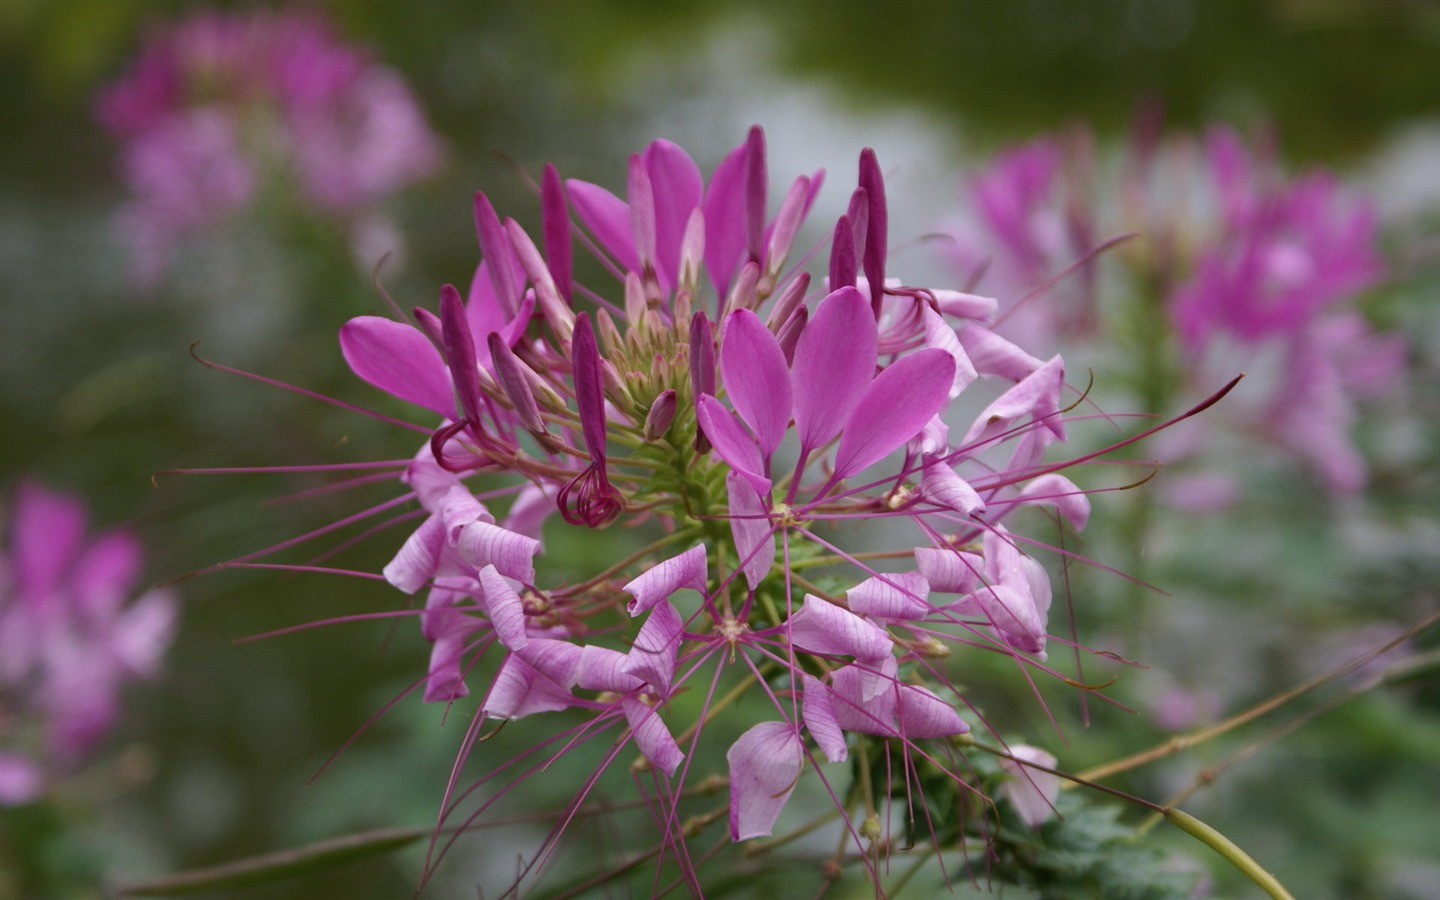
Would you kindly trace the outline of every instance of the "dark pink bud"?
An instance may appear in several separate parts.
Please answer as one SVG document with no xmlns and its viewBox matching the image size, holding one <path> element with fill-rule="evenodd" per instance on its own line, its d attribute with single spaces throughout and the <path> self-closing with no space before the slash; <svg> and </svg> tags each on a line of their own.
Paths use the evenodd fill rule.
<svg viewBox="0 0 1440 900">
<path fill-rule="evenodd" d="M 713 337 L 710 323 L 703 310 L 695 313 L 691 320 L 690 329 L 689 357 L 692 394 L 697 399 L 702 395 L 715 395 L 716 363 Z"/>
<path fill-rule="evenodd" d="M 506 234 L 491 203 L 483 192 L 476 192 L 474 204 L 474 214 L 479 242 L 496 295 L 507 320 L 514 317 L 520 292 L 516 283 L 512 253 Z"/>
<path fill-rule="evenodd" d="M 567 199 L 563 183 L 554 165 L 547 163 L 542 178 L 542 225 L 546 260 L 560 296 L 569 304 L 572 300 L 573 257 Z"/>
<path fill-rule="evenodd" d="M 609 482 L 607 472 L 606 433 L 602 363 L 589 314 L 582 312 L 576 316 L 572 338 L 572 375 L 583 434 L 592 464 L 567 484 L 559 493 L 557 501 L 563 518 L 572 524 L 582 524 L 594 528 L 604 527 L 614 520 L 623 507 L 619 494 Z"/>
<path fill-rule="evenodd" d="M 796 346 L 808 320 L 808 309 L 802 305 L 794 310 L 789 319 L 780 329 L 777 335 L 777 340 L 785 357 L 787 365 L 793 365 Z"/>
<path fill-rule="evenodd" d="M 676 391 L 672 389 L 667 389 L 657 396 L 647 414 L 644 426 L 644 433 L 646 441 L 656 441 L 665 434 L 673 420 L 677 406 Z"/>
<path fill-rule="evenodd" d="M 878 318 L 884 291 L 885 266 L 888 249 L 888 216 L 883 178 L 875 152 L 869 147 L 861 153 L 859 169 L 859 185 L 867 192 L 869 216 L 863 247 L 863 269 L 870 286 L 872 309 Z"/>
<path fill-rule="evenodd" d="M 803 299 L 811 280 L 809 273 L 802 272 L 793 280 L 775 303 L 765 325 L 776 335 L 793 314 L 795 309 L 803 303 Z"/>
<path fill-rule="evenodd" d="M 746 178 L 745 185 L 746 207 L 746 237 L 747 259 L 758 263 L 762 257 L 768 178 L 764 132 L 759 126 L 752 126 L 747 137 L 746 148 Z"/>
<path fill-rule="evenodd" d="M 521 423 L 546 449 L 553 452 L 559 449 L 560 443 L 547 429 L 541 417 L 525 367 L 498 332 L 493 332 L 486 338 L 498 381 Z"/>
<path fill-rule="evenodd" d="M 413 309 L 413 314 L 418 326 L 437 347 L 444 347 L 442 321 L 433 313 L 427 309 L 418 306 Z"/>
<path fill-rule="evenodd" d="M 482 402 L 477 356 L 464 304 L 458 291 L 453 285 L 446 284 L 441 288 L 440 301 L 442 332 L 442 343 L 455 387 L 464 420 L 469 422 L 473 431 L 478 431 L 481 422 Z"/>
<path fill-rule="evenodd" d="M 854 287 L 856 283 L 857 263 L 853 227 L 848 215 L 842 215 L 837 221 L 833 234 L 829 276 L 829 290 L 834 291 L 844 287 Z"/>
</svg>

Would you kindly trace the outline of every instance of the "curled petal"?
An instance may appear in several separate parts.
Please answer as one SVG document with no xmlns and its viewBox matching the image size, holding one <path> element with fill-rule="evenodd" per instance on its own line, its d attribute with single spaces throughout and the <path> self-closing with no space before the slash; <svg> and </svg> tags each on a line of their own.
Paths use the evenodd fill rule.
<svg viewBox="0 0 1440 900">
<path fill-rule="evenodd" d="M 730 826 L 732 842 L 771 834 L 775 823 L 799 780 L 805 761 L 804 747 L 793 724 L 779 721 L 760 722 L 748 730 L 727 751 L 730 787 Z"/>
<path fill-rule="evenodd" d="M 1064 423 L 1059 411 L 1064 374 L 1064 361 L 1057 355 L 1001 395 L 982 412 L 965 436 L 963 443 L 968 444 L 995 436 L 1010 428 L 1012 424 L 1027 416 L 1042 424 L 1058 439 L 1064 440 Z"/>
<path fill-rule="evenodd" d="M 458 541 L 461 530 L 467 525 L 479 521 L 494 524 L 494 519 L 485 506 L 465 487 L 458 484 L 448 490 L 438 505 L 438 512 L 445 527 L 447 540 L 452 546 Z"/>
<path fill-rule="evenodd" d="M 450 377 L 440 353 L 427 337 L 414 327 L 382 317 L 362 316 L 350 320 L 340 330 L 339 339 L 343 356 L 354 373 L 364 381 L 386 392 L 446 417 L 454 415 L 455 400 Z"/>
<path fill-rule="evenodd" d="M 454 547 L 461 560 L 478 570 L 493 565 L 499 574 L 526 584 L 533 584 L 535 576 L 533 558 L 539 549 L 539 541 L 484 521 L 477 521 L 463 527 Z"/>
<path fill-rule="evenodd" d="M 1042 361 L 1026 353 L 1014 344 L 982 326 L 968 321 L 958 329 L 957 336 L 976 370 L 981 374 L 996 375 L 1018 383 L 1041 367 Z"/>
<path fill-rule="evenodd" d="M 562 660 L 569 658 L 568 668 L 573 671 L 580 649 L 567 641 L 543 639 L 530 642 L 523 656 L 515 653 L 508 656 L 494 680 L 482 709 L 482 716 L 499 719 L 517 719 L 533 713 L 562 710 L 574 705 L 576 699 L 569 689 L 571 682 L 564 677 Z M 562 671 L 562 677 L 556 678 L 551 672 Z"/>
<path fill-rule="evenodd" d="M 624 671 L 628 661 L 627 655 L 615 650 L 595 645 L 587 645 L 581 648 L 575 671 L 576 684 L 582 689 L 627 694 L 637 691 L 644 685 L 641 679 Z"/>
<path fill-rule="evenodd" d="M 981 587 L 954 605 L 962 608 L 976 604 L 1005 642 L 1023 651 L 1043 655 L 1046 636 L 1045 627 L 1033 600 L 1026 591 L 1004 584 L 994 584 Z"/>
<path fill-rule="evenodd" d="M 672 776 L 683 760 L 684 755 L 657 710 L 636 699 L 624 699 L 621 705 L 638 748 L 648 761 L 668 777 Z"/>
<path fill-rule="evenodd" d="M 406 541 L 396 555 L 381 571 L 388 582 L 406 594 L 413 594 L 426 584 L 435 574 L 445 542 L 445 529 L 440 515 L 430 515 Z"/>
<path fill-rule="evenodd" d="M 985 502 L 969 483 L 936 456 L 926 455 L 924 459 L 922 485 L 925 498 L 936 504 L 968 516 L 984 511 Z"/>
<path fill-rule="evenodd" d="M 424 702 L 445 701 L 467 696 L 468 689 L 464 682 L 464 656 L 471 635 L 483 626 L 473 617 L 452 608 L 427 614 L 435 634 L 424 695 Z"/>
<path fill-rule="evenodd" d="M 732 471 L 726 474 L 726 482 L 732 534 L 741 565 L 749 587 L 753 590 L 770 570 L 776 555 L 775 528 L 771 525 L 762 499 L 748 479 L 739 472 Z"/>
<path fill-rule="evenodd" d="M 813 676 L 801 673 L 803 687 L 802 704 L 802 716 L 806 727 L 829 762 L 844 762 L 848 755 L 847 745 L 836 715 L 829 689 Z"/>
<path fill-rule="evenodd" d="M 622 667 L 623 672 L 647 682 L 660 697 L 668 696 L 674 674 L 676 659 L 683 631 L 683 622 L 680 615 L 670 603 L 666 602 L 655 605 L 630 650 Z"/>
<path fill-rule="evenodd" d="M 859 583 L 846 592 L 847 603 L 853 612 L 888 619 L 920 620 L 926 617 L 933 610 L 926 600 L 929 592 L 929 585 L 924 576 L 917 572 L 879 574 Z"/>
<path fill-rule="evenodd" d="M 841 435 L 835 459 L 835 479 L 843 479 L 879 461 L 915 436 L 946 404 L 954 374 L 954 360 L 942 350 L 925 349 L 897 361 L 873 380 L 858 399 Z"/>
<path fill-rule="evenodd" d="M 938 349 L 950 355 L 955 364 L 955 373 L 949 392 L 951 398 L 957 397 L 968 385 L 975 381 L 978 376 L 977 370 L 966 353 L 954 330 L 941 316 L 928 306 L 923 306 L 922 312 L 926 345 L 931 348 Z"/>
<path fill-rule="evenodd" d="M 830 655 L 849 655 L 864 660 L 872 660 L 890 656 L 894 643 L 885 630 L 851 612 L 808 593 L 801 608 L 792 614 L 788 621 L 788 631 L 795 646 L 808 652 Z"/>
<path fill-rule="evenodd" d="M 800 335 L 795 352 L 792 373 L 794 415 L 803 451 L 809 451 L 825 443 L 841 430 L 864 390 L 871 383 L 878 349 L 878 329 L 868 301 L 853 287 L 847 286 L 833 292 L 821 301 Z"/>
<path fill-rule="evenodd" d="M 978 554 L 946 548 L 922 548 L 915 548 L 914 554 L 919 571 L 926 579 L 932 591 L 961 594 L 973 592 L 980 584 L 984 561 Z"/>
<path fill-rule="evenodd" d="M 885 657 L 878 669 L 866 664 L 848 665 L 836 670 L 831 676 L 833 709 L 838 723 L 845 731 L 886 736 L 895 736 L 896 680 L 897 665 L 894 656 Z"/>
<path fill-rule="evenodd" d="M 706 551 L 704 544 L 700 544 L 676 556 L 657 563 L 641 575 L 624 586 L 623 590 L 631 594 L 633 599 L 626 605 L 632 617 L 652 609 L 679 589 L 688 588 L 704 595 L 708 573 Z"/>
<path fill-rule="evenodd" d="M 478 579 L 485 594 L 487 610 L 497 637 L 504 646 L 513 651 L 523 650 L 528 642 L 526 618 L 522 601 L 493 565 L 487 565 L 479 571 Z"/>
<path fill-rule="evenodd" d="M 950 290 L 939 289 L 932 291 L 941 313 L 963 319 L 969 319 L 984 323 L 993 322 L 998 310 L 998 301 L 994 298 Z"/>
</svg>

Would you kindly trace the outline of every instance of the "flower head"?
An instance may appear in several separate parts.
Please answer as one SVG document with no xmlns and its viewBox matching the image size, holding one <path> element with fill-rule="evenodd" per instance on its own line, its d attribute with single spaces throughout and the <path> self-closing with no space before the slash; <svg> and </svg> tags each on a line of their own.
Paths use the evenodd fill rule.
<svg viewBox="0 0 1440 900">
<path fill-rule="evenodd" d="M 43 791 L 47 780 L 82 759 L 110 730 L 119 712 L 119 690 L 126 681 L 154 674 L 171 637 L 176 613 L 174 598 L 167 591 L 150 591 L 128 604 L 142 561 L 138 542 L 125 530 L 113 530 L 87 540 L 85 508 L 75 497 L 50 491 L 34 482 L 24 482 L 17 489 L 7 522 L 8 539 L 0 553 L 0 805 L 27 802 Z"/>
</svg>

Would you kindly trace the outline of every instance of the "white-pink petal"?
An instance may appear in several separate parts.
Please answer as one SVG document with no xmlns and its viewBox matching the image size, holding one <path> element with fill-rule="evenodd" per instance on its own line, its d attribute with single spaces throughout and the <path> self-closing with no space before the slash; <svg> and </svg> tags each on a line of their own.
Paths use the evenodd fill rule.
<svg viewBox="0 0 1440 900">
<path fill-rule="evenodd" d="M 455 544 L 456 553 L 465 563 L 477 569 L 492 564 L 501 575 L 528 584 L 533 584 L 535 579 L 533 559 L 540 546 L 537 540 L 505 529 L 485 521 L 475 521 L 462 527 Z"/>
<path fill-rule="evenodd" d="M 700 544 L 674 557 L 659 562 L 624 586 L 623 590 L 631 594 L 633 599 L 627 603 L 627 609 L 632 617 L 648 611 L 680 589 L 687 588 L 704 595 L 708 571 L 705 545 Z"/>
<path fill-rule="evenodd" d="M 926 578 L 931 590 L 937 592 L 962 594 L 972 592 L 980 583 L 985 560 L 977 554 L 946 548 L 918 547 L 914 552 L 918 570 Z"/>
<path fill-rule="evenodd" d="M 969 733 L 969 725 L 962 719 L 951 705 L 925 687 L 905 684 L 900 686 L 898 698 L 897 729 L 901 736 L 911 739 L 934 738 Z"/>
<path fill-rule="evenodd" d="M 979 376 L 977 371 L 966 353 L 953 328 L 945 321 L 943 317 L 928 306 L 923 306 L 922 313 L 926 346 L 932 348 L 941 350 L 949 355 L 955 363 L 955 371 L 949 394 L 952 399 L 956 397 Z"/>
<path fill-rule="evenodd" d="M 776 555 L 775 529 L 771 524 L 761 498 L 747 478 L 733 470 L 726 475 L 726 481 L 731 530 L 739 558 L 739 563 L 750 588 L 754 590 L 770 570 Z"/>
<path fill-rule="evenodd" d="M 1033 763 L 1051 769 L 1055 768 L 1057 761 L 1053 755 L 1041 749 L 1017 743 L 1009 748 L 1013 759 L 1000 759 L 1000 767 L 1010 775 L 1001 789 L 1024 823 L 1036 828 L 1055 815 L 1054 802 L 1059 793 L 1060 778 L 1053 773 L 1030 767 L 1027 763 Z"/>
<path fill-rule="evenodd" d="M 1087 495 L 1069 479 L 1057 473 L 1049 473 L 1032 479 L 1018 495 L 1019 502 L 1040 505 L 1052 505 L 1077 531 L 1085 529 L 1091 510 L 1091 504 Z"/>
<path fill-rule="evenodd" d="M 804 747 L 794 724 L 780 721 L 760 722 L 748 730 L 727 751 L 730 787 L 730 826 L 732 842 L 770 835 L 775 823 L 799 780 L 805 761 Z"/>
<path fill-rule="evenodd" d="M 668 696 L 675 671 L 676 659 L 683 631 L 683 621 L 678 611 L 667 601 L 654 606 L 636 638 L 622 666 L 622 672 L 648 683 L 660 697 Z"/>
<path fill-rule="evenodd" d="M 413 594 L 426 584 L 435 574 L 445 542 L 445 529 L 440 516 L 436 513 L 426 518 L 405 542 L 395 556 L 381 571 L 388 582 L 406 594 Z"/>
<path fill-rule="evenodd" d="M 873 623 L 824 599 L 807 593 L 800 609 L 794 612 L 788 620 L 788 632 L 795 647 L 809 652 L 830 655 L 849 655 L 864 660 L 874 660 L 890 656 L 894 644 L 888 633 Z"/>
<path fill-rule="evenodd" d="M 932 608 L 926 599 L 929 592 L 929 584 L 920 572 L 878 574 L 859 583 L 846 592 L 847 602 L 852 612 L 887 619 L 921 620 L 931 613 Z"/>
<path fill-rule="evenodd" d="M 622 708 L 637 746 L 648 761 L 668 777 L 672 776 L 683 760 L 684 755 L 657 710 L 636 699 L 624 699 L 622 703 Z"/>
<path fill-rule="evenodd" d="M 971 485 L 937 456 L 925 455 L 923 464 L 922 487 L 925 499 L 938 505 L 969 516 L 985 510 L 985 502 Z"/>
<path fill-rule="evenodd" d="M 497 637 L 505 647 L 513 651 L 523 650 L 528 642 L 526 618 L 522 601 L 493 565 L 485 565 L 477 574 L 486 599 L 486 607 Z"/>
<path fill-rule="evenodd" d="M 840 762 L 846 760 L 848 753 L 847 744 L 837 718 L 830 694 L 830 689 L 813 676 L 802 672 L 801 676 L 803 688 L 801 712 L 805 726 L 829 762 Z"/>
</svg>

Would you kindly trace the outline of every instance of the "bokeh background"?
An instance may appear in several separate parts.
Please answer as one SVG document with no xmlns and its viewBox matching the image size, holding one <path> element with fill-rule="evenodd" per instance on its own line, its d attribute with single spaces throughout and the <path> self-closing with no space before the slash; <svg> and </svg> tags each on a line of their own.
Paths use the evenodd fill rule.
<svg viewBox="0 0 1440 900">
<path fill-rule="evenodd" d="M 686 146 L 707 172 L 753 122 L 766 127 L 774 177 L 825 167 L 843 184 L 862 145 L 877 148 L 893 193 L 892 240 L 917 238 L 959 201 L 961 185 L 998 147 L 1083 121 L 1110 145 L 1124 141 L 1138 108 L 1159 102 L 1173 131 L 1226 121 L 1249 133 L 1272 128 L 1287 165 L 1325 164 L 1379 203 L 1393 278 L 1365 301 L 1371 318 L 1412 335 L 1412 374 L 1403 400 L 1362 421 L 1362 444 L 1380 463 L 1364 501 L 1338 509 L 1297 482 L 1216 525 L 1178 527 L 1163 539 L 1171 569 L 1146 573 L 1162 587 L 1154 655 L 1225 661 L 1214 686 L 1230 710 L 1340 662 L 1437 608 L 1440 508 L 1437 369 L 1440 343 L 1440 5 L 1424 0 L 1015 0 L 1011 2 L 443 2 L 317 3 L 341 31 L 406 77 L 448 152 L 442 170 L 386 202 L 405 249 L 383 270 L 386 287 L 403 305 L 432 304 L 440 282 L 467 283 L 476 257 L 469 198 L 482 187 L 500 210 L 532 226 L 539 218 L 524 178 L 551 160 L 567 175 L 622 187 L 625 156 L 660 135 Z M 122 71 L 146 29 L 201 5 L 133 0 L 3 0 L 0 20 L 0 481 L 29 473 L 87 497 L 101 523 L 133 522 L 149 548 L 148 578 L 167 581 L 346 516 L 365 502 L 354 493 L 275 503 L 310 482 L 270 476 L 165 476 L 160 469 L 401 458 L 412 441 L 384 425 L 201 366 L 187 351 L 352 401 L 389 408 L 341 366 L 334 332 L 348 317 L 382 311 L 369 274 L 352 265 L 339 225 L 290 221 L 262 210 L 185 245 L 163 286 L 138 290 L 114 222 L 126 195 L 117 175 L 117 146 L 93 120 L 95 91 Z M 364 829 L 431 823 L 464 724 L 410 699 L 379 721 L 316 780 L 309 780 L 358 727 L 421 674 L 428 649 L 407 627 L 343 626 L 239 645 L 237 638 L 327 616 L 396 608 L 389 587 L 332 578 L 231 571 L 183 579 L 184 621 L 161 680 L 131 690 L 123 723 L 97 764 L 63 787 L 64 839 L 46 843 L 49 869 L 75 873 L 55 889 L 83 896 L 95 871 L 110 885 Z M 1190 803 L 1306 897 L 1429 897 L 1440 893 L 1440 687 L 1422 675 L 1358 698 L 1229 770 Z M 421 867 L 414 849 L 233 896 L 404 896 Z M 1073 735 L 1075 768 L 1147 746 L 1165 735 L 1140 717 L 1114 717 Z M 1136 778 L 1130 788 L 1158 798 L 1265 733 L 1262 726 Z M 516 848 L 478 837 L 460 845 L 434 895 L 468 895 L 475 870 L 512 864 Z M 346 557 L 373 569 L 395 549 L 385 538 Z M 1216 896 L 1247 895 L 1218 863 L 1185 847 L 1215 871 Z M 59 826 L 33 821 L 12 842 Z M 822 211 L 845 201 L 837 186 L 822 201 Z M 1416 654 L 1438 645 L 1433 633 L 1414 642 Z"/>
</svg>

